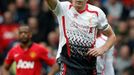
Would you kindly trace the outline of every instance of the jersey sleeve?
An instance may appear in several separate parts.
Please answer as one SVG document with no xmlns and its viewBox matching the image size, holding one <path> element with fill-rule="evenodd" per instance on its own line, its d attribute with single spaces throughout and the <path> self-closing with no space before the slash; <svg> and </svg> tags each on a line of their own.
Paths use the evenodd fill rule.
<svg viewBox="0 0 134 75">
<path fill-rule="evenodd" d="M 57 4 L 54 10 L 52 11 L 57 15 L 55 16 L 64 15 L 64 11 L 65 13 L 69 7 L 69 4 L 71 4 L 67 1 L 63 2 L 57 1 Z"/>
<path fill-rule="evenodd" d="M 5 59 L 5 63 L 10 65 L 11 64 L 12 64 L 14 60 L 14 56 L 13 49 L 11 49 L 8 53 Z"/>
<path fill-rule="evenodd" d="M 97 28 L 101 30 L 105 30 L 104 31 L 108 29 L 109 27 L 109 25 L 105 14 L 100 8 L 98 11 L 98 24 Z"/>
<path fill-rule="evenodd" d="M 55 58 L 52 58 L 49 53 L 49 51 L 45 48 L 41 48 L 40 50 L 40 54 L 39 55 L 40 59 L 44 61 L 47 65 L 52 66 L 54 64 L 55 64 L 56 61 Z"/>
</svg>

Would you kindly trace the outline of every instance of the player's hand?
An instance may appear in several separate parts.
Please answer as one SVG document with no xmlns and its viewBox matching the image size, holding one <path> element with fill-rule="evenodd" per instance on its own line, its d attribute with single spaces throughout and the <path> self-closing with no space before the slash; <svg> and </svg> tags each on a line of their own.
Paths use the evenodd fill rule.
<svg viewBox="0 0 134 75">
<path fill-rule="evenodd" d="M 51 71 L 47 74 L 50 75 L 55 75 L 59 70 L 60 72 L 60 67 L 58 63 L 56 63 L 51 67 Z M 59 58 L 58 57 L 58 59 L 59 59 Z"/>
<path fill-rule="evenodd" d="M 87 53 L 87 55 L 98 57 L 96 56 L 102 56 L 105 52 L 106 50 L 102 47 L 98 48 L 92 48 L 91 50 L 91 47 Z"/>
</svg>

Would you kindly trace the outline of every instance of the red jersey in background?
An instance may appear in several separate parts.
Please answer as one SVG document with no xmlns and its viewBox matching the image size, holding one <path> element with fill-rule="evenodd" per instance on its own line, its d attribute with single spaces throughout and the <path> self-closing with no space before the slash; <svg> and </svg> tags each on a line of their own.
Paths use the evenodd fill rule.
<svg viewBox="0 0 134 75">
<path fill-rule="evenodd" d="M 48 50 L 46 48 L 42 47 L 39 45 L 35 43 L 34 42 L 28 50 L 23 50 L 20 45 L 18 45 L 12 48 L 9 52 L 6 59 L 5 58 L 5 63 L 8 64 L 12 64 L 13 61 L 17 62 L 16 63 L 16 68 L 17 72 L 16 70 L 16 75 L 40 75 L 41 71 L 41 66 L 42 68 L 41 61 L 42 60 L 47 64 L 50 66 L 51 66 L 55 63 L 55 59 L 54 58 L 50 58 L 49 53 L 48 55 Z"/>
</svg>

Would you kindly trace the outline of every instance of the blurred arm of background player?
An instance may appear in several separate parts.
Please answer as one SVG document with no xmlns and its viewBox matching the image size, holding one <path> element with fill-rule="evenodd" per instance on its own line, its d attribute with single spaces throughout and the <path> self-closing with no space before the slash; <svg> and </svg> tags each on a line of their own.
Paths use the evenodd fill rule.
<svg viewBox="0 0 134 75">
<path fill-rule="evenodd" d="M 2 75 L 9 75 L 9 70 L 11 65 L 4 63 L 3 67 L 2 68 Z"/>
<path fill-rule="evenodd" d="M 59 73 L 60 68 L 58 63 L 55 63 L 52 67 L 50 73 L 49 71 L 48 75 L 55 75 L 58 71 Z"/>
<path fill-rule="evenodd" d="M 12 54 L 12 48 L 8 53 L 7 57 L 5 59 L 4 63 L 2 67 L 2 75 L 10 75 L 9 72 L 11 66 L 14 60 Z"/>
<path fill-rule="evenodd" d="M 101 32 L 108 37 L 108 39 L 104 45 L 102 47 L 98 48 L 88 49 L 90 50 L 86 53 L 89 55 L 96 56 L 94 57 L 101 56 L 102 55 L 112 47 L 116 40 L 116 37 L 110 25 L 109 25 L 108 29 Z"/>
<path fill-rule="evenodd" d="M 58 2 L 56 1 L 58 0 L 46 0 L 49 6 L 52 10 L 54 10 Z"/>
</svg>

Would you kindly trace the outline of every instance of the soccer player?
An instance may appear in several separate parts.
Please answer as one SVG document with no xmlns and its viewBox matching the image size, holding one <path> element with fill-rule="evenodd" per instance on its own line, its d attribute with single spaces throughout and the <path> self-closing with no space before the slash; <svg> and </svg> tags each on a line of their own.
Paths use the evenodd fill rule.
<svg viewBox="0 0 134 75">
<path fill-rule="evenodd" d="M 36 43 L 32 42 L 31 39 L 32 36 L 30 27 L 28 26 L 20 26 L 19 29 L 19 39 L 20 43 L 19 44 L 15 46 L 9 51 L 4 63 L 3 70 L 3 74 L 1 75 L 7 75 L 8 73 L 8 71 L 10 67 L 14 60 L 16 63 L 16 73 L 17 71 L 16 75 L 40 75 L 41 71 L 41 66 L 42 68 L 41 61 L 43 61 L 50 66 L 51 66 L 55 63 L 55 59 L 54 58 L 50 58 L 49 53 L 48 55 L 48 50 L 45 48 Z"/>
<path fill-rule="evenodd" d="M 108 23 L 105 15 L 101 9 L 92 5 L 88 4 L 87 5 L 87 0 L 71 0 L 71 2 L 67 1 L 63 2 L 61 2 L 57 0 L 46 0 L 50 8 L 51 8 L 58 18 L 59 23 L 60 37 L 59 45 L 60 57 L 58 60 L 61 61 L 60 75 L 96 75 L 96 57 L 99 56 L 103 55 L 106 51 L 110 49 L 114 43 L 116 39 L 115 35 L 111 27 Z M 95 46 L 96 34 L 98 29 L 100 29 L 108 38 L 108 39 L 104 45 L 99 48 L 96 48 Z"/>
</svg>

